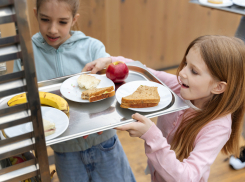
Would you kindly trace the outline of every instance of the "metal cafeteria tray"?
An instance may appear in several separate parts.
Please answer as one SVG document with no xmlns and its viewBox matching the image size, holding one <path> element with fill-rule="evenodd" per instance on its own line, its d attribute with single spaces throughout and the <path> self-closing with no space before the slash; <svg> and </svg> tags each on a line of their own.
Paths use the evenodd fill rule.
<svg viewBox="0 0 245 182">
<path fill-rule="evenodd" d="M 136 112 L 131 110 L 121 108 L 119 103 L 117 101 L 115 96 L 97 102 L 91 103 L 79 103 L 67 100 L 70 108 L 69 116 L 69 125 L 66 131 L 60 136 L 50 140 L 46 141 L 47 146 L 69 140 L 87 135 L 106 130 L 114 128 L 128 123 L 135 122 L 131 117 L 131 115 Z M 129 82 L 139 80 L 144 80 L 153 81 L 164 85 L 161 81 L 157 79 L 154 75 L 150 73 L 142 63 L 138 61 L 134 61 L 127 64 L 129 69 L 129 75 L 125 82 Z M 142 114 L 149 118 L 151 118 L 185 109 L 188 108 L 187 104 L 182 100 L 173 92 L 169 89 L 172 94 L 172 101 L 167 107 L 155 112 L 141 113 Z M 60 91 L 60 87 L 63 82 L 68 78 L 79 74 L 76 74 L 45 81 L 38 82 L 39 90 L 56 94 L 61 95 Z M 8 107 L 7 104 L 8 100 L 13 96 L 8 96 L 0 99 L 0 107 Z M 105 70 L 98 73 L 105 76 Z M 19 114 L 27 115 L 27 111 Z M 116 89 L 121 85 L 116 84 Z"/>
<path fill-rule="evenodd" d="M 225 11 L 237 14 L 244 15 L 245 15 L 245 9 L 244 7 L 233 4 L 232 6 L 224 7 L 219 7 L 210 5 L 202 4 L 198 1 L 200 0 L 190 0 L 189 2 L 194 4 L 198 4 L 202 6 L 210 8 L 219 10 L 224 11 Z"/>
</svg>

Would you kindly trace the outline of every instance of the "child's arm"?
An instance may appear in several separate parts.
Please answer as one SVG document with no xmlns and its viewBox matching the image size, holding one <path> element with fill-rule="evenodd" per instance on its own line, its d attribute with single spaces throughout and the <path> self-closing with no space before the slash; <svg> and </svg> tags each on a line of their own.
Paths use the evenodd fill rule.
<svg viewBox="0 0 245 182">
<path fill-rule="evenodd" d="M 180 91 L 180 86 L 177 80 L 177 76 L 172 74 L 167 73 L 163 71 L 157 71 L 153 69 L 147 67 L 147 69 L 163 82 L 165 84 L 177 94 L 179 95 Z M 125 58 L 121 56 L 117 56 L 119 57 L 110 57 L 112 58 L 112 62 L 120 61 L 122 62 L 129 63 L 127 62 L 132 62 L 135 60 Z"/>
<path fill-rule="evenodd" d="M 100 41 L 96 39 L 91 46 L 93 50 L 92 51 L 92 60 L 97 60 L 97 59 L 110 57 L 110 56 L 106 51 L 104 44 Z"/>
<path fill-rule="evenodd" d="M 174 151 L 170 149 L 171 147 L 168 143 L 166 138 L 162 134 L 161 130 L 149 119 L 139 114 L 135 114 L 131 117 L 139 121 L 115 128 L 119 130 L 128 131 L 131 137 L 140 137 L 145 140 L 145 152 L 151 164 L 158 173 L 154 173 L 155 177 L 159 180 L 164 179 L 164 181 L 200 181 L 200 180 L 204 173 L 208 171 L 211 165 L 214 161 L 220 151 L 228 140 L 230 133 L 229 129 L 219 125 L 207 127 L 200 131 L 197 137 L 194 150 L 191 152 L 189 157 L 181 162 L 177 159 Z"/>
<path fill-rule="evenodd" d="M 92 74 L 94 74 L 102 69 L 107 67 L 110 63 L 114 62 L 119 61 L 127 63 L 129 62 L 133 62 L 135 60 L 125 58 L 121 56 L 117 56 L 119 57 L 114 57 L 100 58 L 87 64 L 86 65 L 82 71 L 82 72 L 91 71 Z M 180 86 L 177 80 L 177 76 L 172 74 L 167 73 L 163 71 L 157 71 L 150 68 L 146 68 L 151 72 L 178 95 L 179 95 L 180 91 Z"/>
<path fill-rule="evenodd" d="M 21 60 L 19 59 L 17 60 L 15 60 L 14 63 L 13 72 L 21 71 L 22 70 L 21 65 Z"/>
<path fill-rule="evenodd" d="M 150 162 L 154 168 L 157 172 L 156 176 L 159 176 L 156 178 L 162 178 L 166 181 L 200 181 L 205 172 L 209 170 L 215 159 L 229 138 L 230 133 L 228 129 L 223 126 L 217 126 L 209 127 L 204 129 L 198 134 L 196 144 L 195 142 L 194 150 L 191 152 L 189 157 L 181 162 L 176 158 L 175 152 L 170 149 L 171 146 L 168 144 L 167 139 L 162 136 L 162 133 L 156 125 L 152 125 L 152 126 L 141 138 L 145 140 L 145 152 Z"/>
</svg>

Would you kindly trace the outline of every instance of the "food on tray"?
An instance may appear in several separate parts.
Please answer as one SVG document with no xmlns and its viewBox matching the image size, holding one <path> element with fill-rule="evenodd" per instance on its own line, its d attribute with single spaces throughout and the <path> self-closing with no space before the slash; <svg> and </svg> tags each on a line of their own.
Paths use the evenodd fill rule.
<svg viewBox="0 0 245 182">
<path fill-rule="evenodd" d="M 50 122 L 50 121 L 43 119 L 43 123 L 45 136 L 48 136 L 54 133 L 55 133 L 55 124 Z"/>
<path fill-rule="evenodd" d="M 218 4 L 222 4 L 223 2 L 223 0 L 208 0 L 209 3 Z"/>
<path fill-rule="evenodd" d="M 50 93 L 46 92 L 39 92 L 39 95 L 41 104 L 50 106 L 58 109 L 64 112 L 65 113 L 69 113 L 69 106 L 66 100 L 63 98 L 55 94 Z M 24 93 L 17 95 L 11 98 L 8 102 L 8 106 L 12 106 L 25 103 L 27 102 L 26 95 L 27 94 Z"/>
<path fill-rule="evenodd" d="M 118 83 L 122 82 L 128 77 L 129 71 L 127 65 L 125 63 L 118 61 L 116 62 L 114 62 L 109 65 L 106 70 L 106 74 L 107 78 L 111 79 L 113 82 Z"/>
<path fill-rule="evenodd" d="M 160 97 L 158 92 L 157 87 L 154 87 L 142 85 L 137 88 L 137 89 L 134 93 L 128 96 L 124 97 L 122 97 L 122 99 L 120 107 L 125 108 L 141 108 L 152 107 L 157 106 L 160 101 Z"/>
<path fill-rule="evenodd" d="M 89 89 L 96 88 L 100 82 L 100 79 L 98 79 L 95 77 L 90 75 L 84 74 L 80 76 L 79 76 L 77 80 L 79 87 L 82 88 Z"/>
<path fill-rule="evenodd" d="M 87 90 L 82 92 L 82 96 L 81 94 L 82 99 L 89 100 L 89 102 L 92 102 L 106 98 L 111 97 L 115 95 L 115 91 L 113 86 L 109 86 L 111 87 L 97 88 L 95 88 Z"/>
<path fill-rule="evenodd" d="M 18 164 L 24 162 L 24 161 L 21 157 L 17 156 L 14 156 L 9 158 L 12 165 Z"/>
</svg>

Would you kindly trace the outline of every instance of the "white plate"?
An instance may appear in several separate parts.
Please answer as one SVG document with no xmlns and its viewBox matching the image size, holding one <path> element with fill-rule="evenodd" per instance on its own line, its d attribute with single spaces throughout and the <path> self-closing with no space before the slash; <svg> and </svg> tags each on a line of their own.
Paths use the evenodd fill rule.
<svg viewBox="0 0 245 182">
<path fill-rule="evenodd" d="M 158 105 L 154 107 L 142 108 L 128 108 L 131 110 L 141 112 L 151 112 L 159 110 L 167 106 L 171 103 L 172 99 L 172 95 L 168 88 L 158 83 L 149 81 L 132 81 L 134 82 L 129 82 L 119 87 L 116 92 L 116 97 L 117 101 L 121 104 L 121 100 L 122 98 L 131 94 L 135 91 L 136 91 L 139 86 L 142 85 L 153 86 L 158 87 L 158 92 L 160 96 L 160 101 Z"/>
<path fill-rule="evenodd" d="M 84 87 L 83 89 L 78 86 L 77 80 L 80 75 L 76 75 L 78 76 L 71 77 L 64 81 L 61 86 L 60 89 L 61 94 L 66 98 L 72 101 L 85 103 L 89 103 L 89 100 L 85 100 L 81 98 L 81 96 L 82 92 L 86 90 Z M 115 90 L 115 85 L 113 81 L 112 81 L 108 78 L 105 76 L 103 76 L 95 74 L 88 74 L 95 77 L 101 80 L 99 84 L 96 88 L 100 88 L 113 86 Z"/>
<path fill-rule="evenodd" d="M 199 0 L 200 4 L 206 5 L 212 7 L 225 7 L 233 5 L 233 4 L 232 0 L 223 0 L 223 2 L 224 3 L 220 4 L 209 3 L 208 0 Z"/>
<path fill-rule="evenodd" d="M 233 3 L 239 6 L 245 7 L 245 0 L 233 0 Z"/>
<path fill-rule="evenodd" d="M 42 118 L 47 120 L 53 123 L 55 123 L 55 127 L 56 127 L 55 133 L 44 138 L 47 140 L 45 141 L 55 138 L 65 132 L 65 131 L 68 127 L 69 123 L 69 120 L 66 114 L 63 112 L 55 108 L 50 107 L 46 107 L 42 106 L 41 109 L 42 114 Z M 5 129 L 4 130 L 6 134 L 9 138 L 24 134 L 25 133 L 27 133 L 33 131 L 33 127 L 31 122 L 30 122 L 28 123 L 27 123 L 19 125 Z"/>
</svg>

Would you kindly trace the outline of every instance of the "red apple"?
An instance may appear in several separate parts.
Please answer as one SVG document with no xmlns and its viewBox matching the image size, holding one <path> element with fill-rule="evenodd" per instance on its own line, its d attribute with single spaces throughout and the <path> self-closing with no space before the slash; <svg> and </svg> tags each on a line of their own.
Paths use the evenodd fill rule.
<svg viewBox="0 0 245 182">
<path fill-rule="evenodd" d="M 118 61 L 116 62 L 114 62 L 109 65 L 106 70 L 106 74 L 107 78 L 111 79 L 114 83 L 120 83 L 124 81 L 128 76 L 129 72 L 127 65 L 125 63 Z"/>
</svg>

